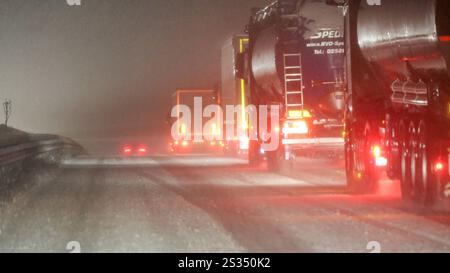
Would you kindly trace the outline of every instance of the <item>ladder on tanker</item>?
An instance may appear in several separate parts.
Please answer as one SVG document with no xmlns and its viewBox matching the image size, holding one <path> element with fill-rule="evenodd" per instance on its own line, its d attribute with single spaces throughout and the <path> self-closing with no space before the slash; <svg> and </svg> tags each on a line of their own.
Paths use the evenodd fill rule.
<svg viewBox="0 0 450 273">
<path fill-rule="evenodd" d="M 304 98 L 303 93 L 304 89 L 303 80 L 302 68 L 301 55 L 299 52 L 294 54 L 284 54 L 283 58 L 284 60 L 284 74 L 285 108 L 285 112 L 288 118 L 290 111 L 304 111 Z"/>
</svg>

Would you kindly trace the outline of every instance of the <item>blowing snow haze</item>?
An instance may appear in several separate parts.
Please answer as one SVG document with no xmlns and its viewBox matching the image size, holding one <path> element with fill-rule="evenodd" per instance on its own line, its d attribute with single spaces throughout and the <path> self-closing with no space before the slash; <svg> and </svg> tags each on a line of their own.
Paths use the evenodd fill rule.
<svg viewBox="0 0 450 273">
<path fill-rule="evenodd" d="M 271 1 L 262 0 L 81 0 L 81 6 L 69 6 L 65 0 L 0 0 L 0 99 L 9 98 L 13 101 L 12 126 L 34 132 L 58 133 L 72 137 L 95 138 L 149 135 L 156 131 L 161 132 L 165 125 L 165 118 L 169 110 L 171 95 L 177 87 L 214 87 L 219 81 L 221 43 L 233 34 L 243 31 L 243 26 L 248 22 L 251 7 L 262 6 Z"/>
</svg>

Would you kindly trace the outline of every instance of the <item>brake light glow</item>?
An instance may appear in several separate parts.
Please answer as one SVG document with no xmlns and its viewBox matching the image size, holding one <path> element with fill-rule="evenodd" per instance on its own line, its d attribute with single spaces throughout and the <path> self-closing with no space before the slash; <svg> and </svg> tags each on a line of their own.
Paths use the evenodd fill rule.
<svg viewBox="0 0 450 273">
<path fill-rule="evenodd" d="M 292 110 L 288 112 L 288 117 L 291 118 L 302 118 L 302 111 L 298 110 Z"/>
<path fill-rule="evenodd" d="M 306 122 L 304 121 L 299 121 L 294 123 L 294 128 L 295 128 L 299 130 L 299 133 L 306 133 L 304 134 L 308 133 L 309 130 Z"/>
<path fill-rule="evenodd" d="M 444 164 L 443 163 L 439 161 L 439 162 L 436 163 L 434 168 L 436 172 L 440 172 L 443 171 L 444 167 Z"/>
<path fill-rule="evenodd" d="M 138 152 L 142 154 L 147 153 L 147 148 L 145 147 L 140 147 L 138 150 Z"/>
<path fill-rule="evenodd" d="M 358 172 L 356 176 L 357 176 L 357 179 L 361 179 L 362 177 L 362 173 L 360 172 Z"/>
<path fill-rule="evenodd" d="M 131 154 L 133 150 L 132 149 L 132 148 L 127 146 L 123 148 L 123 154 L 127 155 Z"/>
<path fill-rule="evenodd" d="M 303 116 L 303 118 L 312 118 L 312 117 L 311 113 L 307 110 L 303 110 L 302 114 Z"/>
<path fill-rule="evenodd" d="M 384 157 L 376 157 L 375 161 L 375 165 L 378 167 L 382 167 L 387 166 L 387 159 Z"/>
<path fill-rule="evenodd" d="M 307 122 L 303 120 L 298 120 L 296 121 L 286 121 L 284 124 L 283 133 L 286 134 L 308 134 L 309 130 Z"/>
<path fill-rule="evenodd" d="M 381 156 L 381 150 L 380 146 L 376 145 L 372 148 L 373 155 L 376 159 L 377 158 Z"/>
<path fill-rule="evenodd" d="M 382 150 L 380 146 L 378 145 L 374 145 L 372 148 L 372 153 L 375 159 L 375 165 L 378 167 L 383 167 L 387 166 L 387 158 L 382 155 Z"/>
<path fill-rule="evenodd" d="M 239 142 L 239 146 L 241 150 L 248 150 L 249 148 L 249 144 L 250 142 L 249 137 L 245 136 L 241 136 L 243 137 L 240 137 Z"/>
<path fill-rule="evenodd" d="M 291 119 L 312 118 L 310 117 L 312 117 L 311 113 L 307 110 L 292 110 L 288 111 L 288 118 Z"/>
<path fill-rule="evenodd" d="M 450 42 L 450 36 L 440 36 L 439 39 L 441 42 Z"/>
</svg>

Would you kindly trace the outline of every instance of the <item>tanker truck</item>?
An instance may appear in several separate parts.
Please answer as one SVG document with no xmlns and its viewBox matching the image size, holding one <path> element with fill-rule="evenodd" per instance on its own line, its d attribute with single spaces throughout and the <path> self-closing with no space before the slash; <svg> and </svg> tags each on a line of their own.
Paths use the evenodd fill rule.
<svg viewBox="0 0 450 273">
<path fill-rule="evenodd" d="M 344 52 L 343 19 L 341 7 L 333 5 L 328 5 L 326 0 L 278 0 L 272 4 L 255 12 L 252 16 L 247 29 L 249 40 L 248 48 L 243 57 L 246 61 L 239 61 L 245 71 L 246 84 L 249 88 L 249 104 L 257 106 L 265 105 L 269 107 L 276 105 L 280 110 L 280 118 L 278 131 L 280 142 L 276 151 L 262 151 L 263 136 L 250 139 L 248 155 L 250 164 L 258 163 L 265 156 L 269 170 L 278 171 L 290 166 L 293 159 L 300 153 L 307 150 L 320 151 L 338 151 L 343 154 L 344 141 L 343 137 L 344 83 Z"/>
<path fill-rule="evenodd" d="M 431 204 L 437 200 L 444 200 L 449 197 L 450 167 L 450 21 L 450 0 L 385 0 L 379 1 L 357 0 L 339 1 L 326 1 L 332 6 L 340 6 L 344 12 L 347 85 L 345 116 L 345 154 L 347 179 L 349 187 L 356 191 L 368 192 L 374 190 L 378 177 L 375 169 L 378 164 L 386 163 L 387 174 L 392 179 L 400 180 L 402 195 L 404 199 L 423 204 Z M 375 157 L 386 158 L 386 162 L 377 162 Z"/>
</svg>

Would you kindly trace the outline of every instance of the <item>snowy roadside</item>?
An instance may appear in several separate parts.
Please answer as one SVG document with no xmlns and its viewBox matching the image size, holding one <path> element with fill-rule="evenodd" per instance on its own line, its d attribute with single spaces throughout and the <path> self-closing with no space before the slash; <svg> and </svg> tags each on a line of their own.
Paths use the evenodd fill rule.
<svg viewBox="0 0 450 273">
<path fill-rule="evenodd" d="M 41 181 L 51 181 L 51 179 L 58 171 L 58 164 L 64 159 L 84 152 L 80 146 L 72 145 L 62 145 L 52 149 L 36 149 L 30 153 L 28 152 L 32 156 L 27 156 L 4 165 L 0 159 L 0 236 L 1 234 L 3 214 L 9 203 L 14 203 L 21 193 L 25 192 Z M 62 142 L 69 141 L 59 136 L 31 134 L 12 128 L 0 124 L 0 151 L 22 146 L 28 143 L 53 140 Z"/>
</svg>

